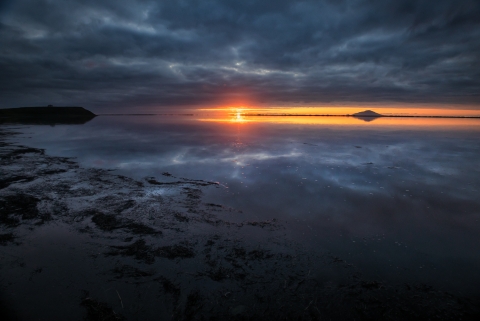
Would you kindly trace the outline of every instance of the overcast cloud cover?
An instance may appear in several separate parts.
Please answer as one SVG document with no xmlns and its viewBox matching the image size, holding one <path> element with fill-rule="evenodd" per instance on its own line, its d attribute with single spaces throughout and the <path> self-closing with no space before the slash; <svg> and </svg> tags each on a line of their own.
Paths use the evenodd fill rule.
<svg viewBox="0 0 480 321">
<path fill-rule="evenodd" d="M 480 104 L 480 0 L 328 0 L 324 1 L 244 0 L 189 0 L 161 1 L 139 0 L 26 0 L 0 1 L 0 107 L 53 104 L 113 109 L 224 103 L 255 102 L 270 105 L 294 105 L 354 102 L 416 102 Z"/>
</svg>

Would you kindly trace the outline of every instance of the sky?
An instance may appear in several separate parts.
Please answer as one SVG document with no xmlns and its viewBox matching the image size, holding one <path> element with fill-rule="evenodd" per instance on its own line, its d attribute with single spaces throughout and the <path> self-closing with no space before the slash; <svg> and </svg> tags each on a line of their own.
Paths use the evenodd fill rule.
<svg viewBox="0 0 480 321">
<path fill-rule="evenodd" d="M 46 105 L 75 105 L 102 111 L 137 111 L 188 106 L 218 107 L 235 106 L 293 107 L 324 106 L 430 106 L 480 110 L 480 0 L 403 0 L 335 0 L 295 1 L 273 0 L 178 0 L 174 1 L 126 0 L 0 0 L 0 108 Z"/>
</svg>

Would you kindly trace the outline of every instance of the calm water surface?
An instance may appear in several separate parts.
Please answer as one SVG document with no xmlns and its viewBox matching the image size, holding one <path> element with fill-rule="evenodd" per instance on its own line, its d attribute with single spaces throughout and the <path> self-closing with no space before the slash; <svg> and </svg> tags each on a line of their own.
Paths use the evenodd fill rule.
<svg viewBox="0 0 480 321">
<path fill-rule="evenodd" d="M 480 120 L 456 119 L 378 119 L 368 122 L 354 118 L 336 117 L 244 117 L 237 115 L 196 114 L 189 116 L 100 116 L 84 125 L 20 126 L 26 135 L 12 139 L 31 146 L 45 148 L 49 155 L 75 157 L 82 166 L 111 169 L 117 173 L 141 180 L 153 176 L 160 180 L 168 179 L 161 173 L 168 172 L 175 176 L 220 182 L 222 188 L 208 190 L 204 200 L 242 210 L 237 219 L 262 220 L 277 219 L 285 224 L 287 235 L 307 248 L 320 253 L 335 252 L 374 277 L 397 281 L 423 281 L 451 291 L 478 293 L 480 262 L 480 168 Z"/>
</svg>

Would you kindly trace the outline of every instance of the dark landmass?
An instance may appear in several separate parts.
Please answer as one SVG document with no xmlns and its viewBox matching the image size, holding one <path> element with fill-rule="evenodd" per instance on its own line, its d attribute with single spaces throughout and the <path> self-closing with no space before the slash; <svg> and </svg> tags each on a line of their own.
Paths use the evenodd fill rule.
<svg viewBox="0 0 480 321">
<path fill-rule="evenodd" d="M 380 114 L 370 110 L 365 110 L 367 111 L 364 111 L 353 114 L 353 116 L 360 117 L 380 117 L 384 116 Z"/>
<path fill-rule="evenodd" d="M 359 119 L 369 122 L 374 120 L 380 117 L 382 117 L 384 116 L 380 114 L 370 110 L 365 110 L 367 111 L 364 111 L 353 114 L 353 117 Z"/>
<path fill-rule="evenodd" d="M 45 107 L 25 107 L 0 109 L 0 124 L 5 123 L 37 124 L 55 125 L 56 124 L 83 124 L 93 119 L 96 115 L 90 111 L 82 107 L 58 107 L 49 106 Z"/>
<path fill-rule="evenodd" d="M 82 168 L 73 159 L 49 156 L 44 150 L 8 143 L 16 133 L 0 126 L 0 268 L 0 320 L 255 320 L 480 320 L 480 301 L 478 297 L 448 292 L 423 283 L 385 280 L 366 276 L 362 268 L 348 262 L 336 253 L 313 254 L 290 239 L 285 231 L 285 223 L 272 218 L 264 221 L 242 221 L 239 211 L 220 204 L 208 203 L 203 200 L 204 189 L 223 188 L 214 182 L 187 179 L 164 172 L 161 178 L 148 177 L 140 181 L 99 169 Z"/>
</svg>

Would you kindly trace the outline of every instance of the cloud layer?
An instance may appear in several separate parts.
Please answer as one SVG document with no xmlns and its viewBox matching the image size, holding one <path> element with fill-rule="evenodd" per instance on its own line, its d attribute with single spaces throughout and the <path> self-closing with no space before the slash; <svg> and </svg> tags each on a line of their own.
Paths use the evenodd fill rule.
<svg viewBox="0 0 480 321">
<path fill-rule="evenodd" d="M 292 1 L 181 0 L 177 1 L 85 0 L 58 1 L 48 0 L 0 1 L 0 83 L 1 107 L 47 104 L 74 104 L 106 109 L 229 103 L 261 103 L 269 105 L 305 105 L 337 102 L 403 102 L 480 104 L 480 2 L 475 0 L 446 1 L 392 0 Z"/>
</svg>

